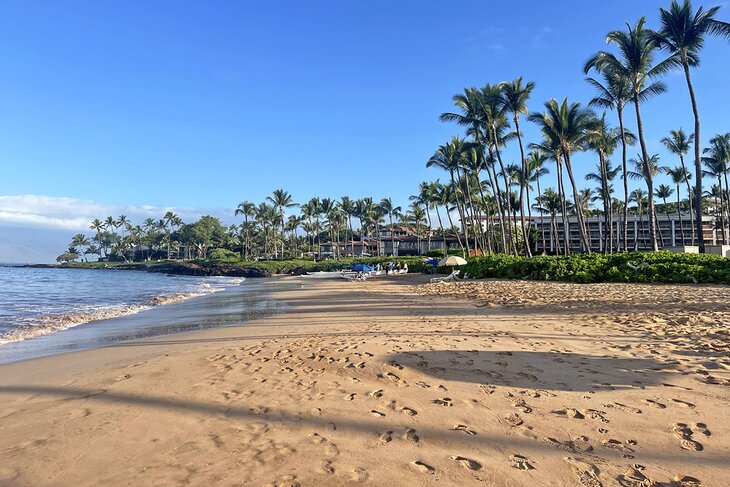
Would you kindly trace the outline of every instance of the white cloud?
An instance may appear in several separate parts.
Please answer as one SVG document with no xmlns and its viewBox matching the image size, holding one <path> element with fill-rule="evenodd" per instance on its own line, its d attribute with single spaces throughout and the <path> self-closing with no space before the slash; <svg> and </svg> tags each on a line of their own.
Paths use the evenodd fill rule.
<svg viewBox="0 0 730 487">
<path fill-rule="evenodd" d="M 218 217 L 225 221 L 233 221 L 233 209 L 201 209 L 162 207 L 158 207 L 147 205 L 133 205 L 121 206 L 107 205 L 92 201 L 66 197 L 57 197 L 42 195 L 9 195 L 0 197 L 0 225 L 24 228 L 33 228 L 56 229 L 76 231 L 88 231 L 89 223 L 95 218 L 103 219 L 110 215 L 117 217 L 122 214 L 126 215 L 133 223 L 138 224 L 148 217 L 159 219 L 168 211 L 174 211 L 186 222 L 195 220 L 204 214 L 210 214 Z"/>
</svg>

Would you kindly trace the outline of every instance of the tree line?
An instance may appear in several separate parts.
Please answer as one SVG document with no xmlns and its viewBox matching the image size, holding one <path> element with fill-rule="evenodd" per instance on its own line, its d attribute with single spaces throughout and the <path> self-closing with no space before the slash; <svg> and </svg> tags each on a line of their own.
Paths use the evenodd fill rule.
<svg viewBox="0 0 730 487">
<path fill-rule="evenodd" d="M 654 250 L 664 245 L 657 223 L 657 214 L 678 214 L 682 241 L 686 232 L 703 253 L 702 214 L 712 211 L 726 243 L 730 226 L 730 133 L 717 134 L 702 149 L 699 111 L 690 73 L 700 64 L 700 54 L 708 35 L 730 39 L 730 24 L 716 19 L 720 7 L 694 9 L 688 0 L 659 9 L 660 23 L 656 29 L 647 28 L 645 18 L 606 35 L 610 49 L 596 52 L 583 65 L 587 83 L 597 91 L 586 107 L 567 98 L 544 101 L 542 110 L 530 111 L 527 106 L 536 83 L 518 78 L 511 81 L 466 88 L 452 99 L 456 110 L 440 114 L 440 121 L 463 126 L 465 136 L 456 136 L 436 149 L 425 165 L 446 171 L 447 181 L 423 181 L 405 210 L 391 200 L 316 197 L 297 205 L 290 193 L 280 188 L 259 204 L 244 200 L 234 211 L 243 222 L 226 227 L 210 215 L 186 225 L 171 211 L 158 221 L 150 218 L 135 227 L 123 216 L 92 221 L 93 238 L 78 233 L 59 261 L 75 260 L 94 253 L 101 258 L 205 258 L 211 248 L 247 259 L 291 257 L 318 253 L 322 242 L 345 242 L 333 247 L 334 257 L 355 253 L 355 241 L 376 241 L 384 225 L 406 224 L 413 227 L 418 240 L 429 239 L 454 234 L 464 254 L 480 252 L 532 256 L 539 238 L 545 250 L 545 233 L 538 234 L 532 225 L 533 211 L 540 216 L 541 228 L 547 215 L 559 255 L 571 253 L 570 245 L 560 246 L 558 232 L 563 231 L 563 242 L 570 242 L 570 217 L 577 221 L 582 252 L 592 252 L 586 217 L 601 216 L 606 226 L 604 248 L 608 253 L 637 246 L 639 234 L 629 243 L 628 215 L 646 218 L 647 235 L 642 235 Z M 641 107 L 667 89 L 661 78 L 675 69 L 684 72 L 694 123 L 694 131 L 672 130 L 661 142 L 677 159 L 674 165 L 661 165 L 658 155 L 648 153 Z M 596 184 L 595 188 L 579 187 L 572 160 L 577 152 L 593 152 L 597 160 L 595 170 L 587 174 L 586 181 Z M 526 122 L 537 125 L 542 138 L 526 142 L 520 125 Z M 519 163 L 505 163 L 503 154 L 510 143 L 519 149 Z M 552 168 L 556 176 L 556 187 L 543 187 L 541 183 Z M 626 109 L 634 112 L 635 128 L 625 126 Z M 646 187 L 629 191 L 628 180 L 640 180 Z M 672 184 L 655 184 L 658 175 L 667 174 Z M 619 126 L 611 126 L 606 112 L 614 112 Z M 690 214 L 690 228 L 684 229 L 682 214 Z M 614 164 L 610 158 L 620 150 L 620 164 Z M 705 177 L 714 181 L 708 189 L 702 184 Z M 619 236 L 612 234 L 618 220 Z M 622 190 L 616 191 L 617 178 Z"/>
</svg>

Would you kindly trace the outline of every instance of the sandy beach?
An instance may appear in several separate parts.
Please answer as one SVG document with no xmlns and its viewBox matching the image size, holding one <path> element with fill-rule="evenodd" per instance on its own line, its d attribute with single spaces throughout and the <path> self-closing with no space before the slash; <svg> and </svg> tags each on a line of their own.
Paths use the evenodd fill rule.
<svg viewBox="0 0 730 487">
<path fill-rule="evenodd" d="M 287 312 L 237 326 L 151 339 L 0 366 L 0 486 L 91 486 L 192 485 L 196 486 L 435 485 L 543 486 L 725 486 L 730 476 L 730 342 L 730 287 L 602 284 L 584 285 L 518 281 L 476 281 L 429 285 L 421 275 L 376 282 L 352 282 L 283 278 L 302 285 L 285 287 L 274 296 L 288 305 Z"/>
</svg>

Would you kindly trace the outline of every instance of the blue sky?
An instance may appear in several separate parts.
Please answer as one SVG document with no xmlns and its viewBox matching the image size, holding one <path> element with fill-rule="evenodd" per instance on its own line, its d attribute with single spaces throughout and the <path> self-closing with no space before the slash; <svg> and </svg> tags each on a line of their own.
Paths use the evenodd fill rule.
<svg viewBox="0 0 730 487">
<path fill-rule="evenodd" d="M 4 69 L 0 82 L 0 196 L 35 195 L 47 204 L 36 209 L 42 218 L 57 197 L 84 200 L 76 206 L 127 211 L 126 207 L 171 208 L 226 215 L 243 199 L 260 201 L 276 187 L 286 188 L 299 203 L 313 196 L 392 197 L 404 206 L 420 180 L 446 179 L 444 174 L 424 166 L 436 147 L 461 131 L 457 126 L 438 122 L 438 114 L 452 109 L 451 96 L 468 86 L 524 77 L 537 85 L 528 106 L 535 111 L 550 97 L 586 102 L 593 96 L 581 70 L 587 57 L 604 46 L 605 33 L 646 15 L 650 26 L 656 26 L 658 8 L 669 2 L 499 2 L 281 2 L 183 2 L 179 1 L 77 2 L 25 1 L 0 3 L 0 57 Z M 704 143 L 715 133 L 730 131 L 727 113 L 730 106 L 728 42 L 711 38 L 707 43 L 701 68 L 693 73 L 701 110 Z M 644 105 L 643 111 L 649 150 L 660 155 L 663 165 L 676 164 L 658 142 L 672 128 L 693 126 L 683 75 L 676 73 L 665 78 L 670 91 Z M 10 258 L 3 251 L 2 227 L 44 227 L 46 220 L 6 215 L 26 211 L 16 197 L 0 207 L 0 261 Z M 596 156 L 584 153 L 574 160 L 579 176 L 593 170 Z M 48 217 L 78 222 L 86 213 L 75 214 L 72 204 Z M 535 127 L 523 122 L 527 142 L 538 139 Z M 506 151 L 506 163 L 517 159 L 515 144 Z M 730 21 L 730 8 L 722 7 L 719 18 Z"/>
</svg>

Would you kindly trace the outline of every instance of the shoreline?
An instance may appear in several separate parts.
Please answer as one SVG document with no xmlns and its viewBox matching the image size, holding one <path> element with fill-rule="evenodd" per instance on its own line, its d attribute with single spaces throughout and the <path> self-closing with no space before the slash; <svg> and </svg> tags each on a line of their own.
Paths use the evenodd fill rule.
<svg viewBox="0 0 730 487">
<path fill-rule="evenodd" d="M 209 291 L 183 293 L 172 296 L 158 295 L 148 300 L 146 304 L 129 305 L 115 314 L 114 307 L 104 307 L 100 313 L 83 320 L 74 318 L 79 313 L 72 313 L 59 317 L 54 315 L 49 329 L 37 330 L 37 326 L 28 325 L 28 329 L 18 329 L 8 333 L 23 334 L 29 331 L 33 335 L 3 342 L 0 346 L 0 365 L 17 362 L 79 350 L 99 349 L 121 341 L 130 341 L 159 336 L 168 336 L 196 329 L 203 329 L 229 325 L 236 320 L 244 322 L 247 316 L 260 316 L 270 311 L 252 309 L 261 303 L 272 302 L 265 288 L 266 281 L 256 284 L 243 284 L 243 279 L 206 286 Z M 54 324 L 59 318 L 64 323 Z"/>
<path fill-rule="evenodd" d="M 706 286 L 699 297 L 689 287 L 669 286 L 657 309 L 645 305 L 655 294 L 651 285 L 578 285 L 508 281 L 473 281 L 462 284 L 421 286 L 423 275 L 372 282 L 328 282 L 285 277 L 274 282 L 276 298 L 289 306 L 287 312 L 249 321 L 242 325 L 160 337 L 0 366 L 0 448 L 5 458 L 0 467 L 0 485 L 24 486 L 149 485 L 469 485 L 483 481 L 495 486 L 605 484 L 650 480 L 677 485 L 696 477 L 703 486 L 721 486 L 730 473 L 730 426 L 718 419 L 730 401 L 730 389 L 706 378 L 725 379 L 730 367 L 719 346 L 728 346 L 727 325 L 717 326 L 727 312 L 727 287 Z M 494 296 L 526 294 L 535 304 L 503 305 Z M 666 322 L 659 312 L 674 313 L 675 322 Z M 632 319 L 623 324 L 622 308 Z M 681 323 L 684 315 L 697 319 Z"/>
</svg>

